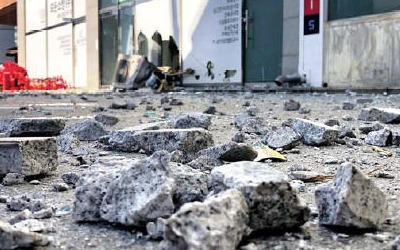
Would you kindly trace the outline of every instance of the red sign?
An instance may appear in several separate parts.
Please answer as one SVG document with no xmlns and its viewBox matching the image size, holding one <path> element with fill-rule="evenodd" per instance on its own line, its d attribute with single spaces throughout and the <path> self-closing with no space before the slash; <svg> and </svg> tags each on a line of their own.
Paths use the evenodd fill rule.
<svg viewBox="0 0 400 250">
<path fill-rule="evenodd" d="M 320 10 L 320 0 L 304 0 L 304 15 L 307 16 L 311 15 L 315 15 L 319 14 Z"/>
</svg>

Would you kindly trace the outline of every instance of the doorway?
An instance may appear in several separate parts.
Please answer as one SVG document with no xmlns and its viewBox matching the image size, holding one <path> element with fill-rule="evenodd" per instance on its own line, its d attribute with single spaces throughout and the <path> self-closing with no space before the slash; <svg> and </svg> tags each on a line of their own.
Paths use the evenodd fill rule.
<svg viewBox="0 0 400 250">
<path fill-rule="evenodd" d="M 282 73 L 282 48 L 283 26 L 283 1 L 271 0 L 262 0 L 258 1 L 252 0 L 245 0 L 243 7 L 243 17 L 244 22 L 243 27 L 243 47 L 244 61 L 243 65 L 244 69 L 244 83 L 268 82 L 272 82 L 276 77 Z"/>
</svg>

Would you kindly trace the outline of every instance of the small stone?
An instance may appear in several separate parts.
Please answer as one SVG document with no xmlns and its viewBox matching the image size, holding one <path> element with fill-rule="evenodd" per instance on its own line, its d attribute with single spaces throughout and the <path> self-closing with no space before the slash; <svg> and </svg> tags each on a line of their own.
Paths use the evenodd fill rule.
<svg viewBox="0 0 400 250">
<path fill-rule="evenodd" d="M 38 180 L 33 180 L 29 182 L 29 184 L 34 185 L 39 185 L 42 183 Z"/>
<path fill-rule="evenodd" d="M 2 185 L 6 186 L 10 186 L 17 185 L 25 183 L 25 175 L 17 173 L 9 173 L 3 178 Z"/>
<path fill-rule="evenodd" d="M 57 192 L 63 192 L 68 190 L 69 188 L 69 186 L 65 183 L 56 183 L 54 184 L 53 185 L 53 189 Z"/>
<path fill-rule="evenodd" d="M 299 110 L 301 106 L 300 103 L 291 99 L 289 101 L 285 101 L 284 104 L 284 110 L 287 111 L 297 111 Z"/>
<path fill-rule="evenodd" d="M 345 110 L 353 110 L 355 107 L 357 105 L 351 102 L 343 102 L 342 105 L 342 109 Z"/>
<path fill-rule="evenodd" d="M 216 113 L 216 108 L 213 106 L 208 107 L 205 111 L 203 111 L 204 114 L 208 114 L 213 115 Z"/>
<path fill-rule="evenodd" d="M 62 177 L 62 179 L 66 184 L 70 184 L 75 185 L 78 181 L 80 177 L 77 173 L 71 172 L 67 173 L 62 174 L 61 179 Z"/>
</svg>

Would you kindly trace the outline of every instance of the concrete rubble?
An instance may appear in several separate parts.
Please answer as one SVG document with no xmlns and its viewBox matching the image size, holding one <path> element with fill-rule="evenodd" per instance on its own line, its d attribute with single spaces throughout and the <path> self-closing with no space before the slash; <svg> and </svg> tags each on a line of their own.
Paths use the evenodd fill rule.
<svg viewBox="0 0 400 250">
<path fill-rule="evenodd" d="M 390 108 L 381 108 L 373 107 L 371 108 L 366 108 L 361 111 L 358 117 L 359 120 L 366 121 L 379 121 L 388 124 L 399 124 L 400 122 L 400 109 Z"/>
<path fill-rule="evenodd" d="M 40 234 L 31 232 L 26 229 L 18 229 L 14 227 L 8 223 L 0 221 L 0 249 L 15 249 L 28 248 L 32 248 L 36 246 L 44 246 L 49 245 L 50 241 L 48 237 Z"/>
<path fill-rule="evenodd" d="M 58 136 L 65 126 L 65 119 L 61 118 L 51 118 L 42 117 L 38 118 L 20 118 L 8 119 L 0 120 L 0 134 L 9 137 L 47 137 Z"/>
<path fill-rule="evenodd" d="M 216 192 L 220 192 L 232 188 L 241 191 L 246 201 L 249 208 L 250 218 L 249 225 L 254 231 L 269 230 L 284 230 L 291 228 L 299 227 L 307 221 L 309 216 L 309 209 L 299 197 L 297 191 L 293 189 L 287 176 L 283 173 L 263 163 L 241 161 L 214 168 L 211 172 L 211 189 Z"/>
<path fill-rule="evenodd" d="M 294 130 L 294 131 L 302 136 L 302 142 L 308 145 L 319 146 L 328 145 L 334 142 L 338 137 L 340 131 L 339 130 L 321 123 L 308 120 L 300 118 L 296 118 L 294 119 L 290 119 L 283 124 L 290 127 Z"/>
<path fill-rule="evenodd" d="M 188 249 L 200 249 L 204 250 L 223 249 L 236 249 L 243 237 L 249 233 L 248 226 L 248 209 L 245 200 L 240 192 L 231 188 L 230 190 L 208 197 L 203 203 L 199 202 L 187 203 L 183 206 L 165 222 L 164 240 L 161 244 L 161 249 L 169 250 Z"/>
<path fill-rule="evenodd" d="M 204 129 L 200 128 L 178 129 L 141 130 L 132 130 L 128 128 L 123 130 L 115 131 L 111 132 L 107 141 L 106 140 L 107 149 L 128 152 L 138 152 L 142 149 L 148 155 L 160 150 L 164 150 L 171 152 L 179 150 L 189 155 L 193 155 L 202 150 L 214 145 L 213 139 L 211 133 Z"/>
<path fill-rule="evenodd" d="M 286 126 L 284 126 L 270 132 L 263 138 L 262 142 L 272 148 L 275 149 L 281 148 L 282 149 L 288 150 L 293 148 L 300 144 L 302 136 L 296 132 L 291 128 Z"/>
<path fill-rule="evenodd" d="M 350 227 L 360 229 L 374 229 L 379 228 L 385 220 L 387 215 L 388 205 L 385 193 L 381 191 L 377 186 L 356 167 L 350 163 L 343 163 L 338 169 L 337 173 L 333 181 L 329 183 L 319 185 L 315 192 L 315 197 L 319 212 L 319 223 L 323 225 L 330 226 Z"/>
<path fill-rule="evenodd" d="M 0 175 L 4 175 L 8 173 L 16 173 L 28 176 L 52 174 L 58 168 L 58 156 L 56 139 L 53 137 L 17 137 L 13 138 L 0 138 Z"/>
<path fill-rule="evenodd" d="M 253 237 L 282 233 L 291 243 L 281 247 L 287 249 L 312 249 L 318 224 L 341 231 L 376 230 L 396 222 L 398 217 L 389 218 L 389 203 L 399 189 L 395 167 L 400 151 L 396 147 L 382 148 L 400 145 L 400 130 L 396 125 L 400 120 L 400 109 L 367 108 L 370 101 L 379 104 L 379 99 L 348 101 L 341 102 L 332 110 L 346 110 L 346 114 L 327 116 L 313 120 L 309 116 L 315 111 L 301 112 L 301 103 L 288 98 L 280 103 L 274 102 L 265 107 L 253 105 L 255 95 L 247 92 L 245 104 L 235 104 L 240 111 L 234 115 L 217 112 L 216 106 L 210 106 L 202 113 L 189 112 L 176 115 L 170 110 L 180 109 L 186 101 L 167 95 L 158 98 L 142 98 L 138 107 L 132 99 L 124 99 L 116 94 L 105 98 L 114 100 L 108 108 L 91 109 L 97 113 L 92 119 L 80 118 L 67 119 L 57 118 L 24 118 L 0 120 L 0 203 L 11 216 L 0 222 L 0 249 L 32 248 L 51 244 L 51 238 L 44 235 L 56 233 L 52 222 L 73 219 L 74 223 L 89 222 L 90 227 L 98 223 L 112 230 L 114 226 L 127 234 L 130 241 L 114 247 L 135 249 L 132 245 L 151 242 L 160 249 L 274 249 L 282 246 L 252 241 Z M 283 155 L 292 166 L 265 158 L 263 163 L 254 161 L 258 155 L 256 148 L 266 145 Z M 393 249 L 399 249 L 399 239 L 392 234 L 381 241 Z M 365 175 L 368 173 L 386 183 L 388 196 Z M 19 186 L 26 190 L 45 190 L 34 195 L 7 193 Z M 304 118 L 290 118 L 274 114 L 282 111 L 282 102 L 284 111 L 298 111 Z M 143 111 L 134 122 L 121 119 L 121 113 L 132 112 Z M 60 204 L 55 197 L 68 197 L 67 204 Z M 82 247 L 100 248 L 87 237 L 88 244 Z M 49 247 L 63 248 L 70 243 L 60 242 Z M 41 178 L 55 175 L 51 182 Z M 81 101 L 92 102 L 91 98 L 81 97 Z M 347 150 L 329 151 L 333 147 Z M 219 127 L 223 119 L 230 120 Z M 361 111 L 357 121 L 354 114 Z M 220 139 L 222 132 L 229 135 Z M 75 229 L 70 224 L 66 231 Z M 393 165 L 387 163 L 391 156 Z M 223 101 L 215 99 L 215 105 Z"/>
</svg>

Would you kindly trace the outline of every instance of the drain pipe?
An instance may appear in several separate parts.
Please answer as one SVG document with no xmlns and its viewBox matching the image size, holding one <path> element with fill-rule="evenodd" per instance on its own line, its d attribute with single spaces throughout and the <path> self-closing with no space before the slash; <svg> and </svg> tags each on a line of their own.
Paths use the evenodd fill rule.
<svg viewBox="0 0 400 250">
<path fill-rule="evenodd" d="M 298 73 L 294 73 L 296 74 L 286 75 L 281 75 L 277 77 L 274 81 L 278 86 L 282 86 L 284 82 L 285 83 L 300 84 L 307 82 L 306 81 L 306 75 L 301 75 Z"/>
</svg>

